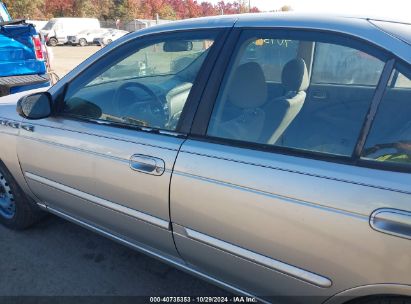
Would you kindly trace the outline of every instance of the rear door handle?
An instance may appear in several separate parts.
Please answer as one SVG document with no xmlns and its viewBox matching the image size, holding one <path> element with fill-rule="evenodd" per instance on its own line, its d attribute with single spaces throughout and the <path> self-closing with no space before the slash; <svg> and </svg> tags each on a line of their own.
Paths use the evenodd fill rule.
<svg viewBox="0 0 411 304">
<path fill-rule="evenodd" d="M 131 156 L 129 163 L 130 167 L 132 170 L 141 172 L 158 176 L 160 176 L 164 173 L 165 169 L 165 163 L 162 159 L 150 156 L 139 154 L 135 154 Z"/>
<path fill-rule="evenodd" d="M 374 211 L 371 215 L 370 220 L 370 224 L 372 228 L 378 231 L 397 236 L 409 239 L 411 239 L 411 212 L 400 210 L 388 208 L 382 208 Z"/>
</svg>

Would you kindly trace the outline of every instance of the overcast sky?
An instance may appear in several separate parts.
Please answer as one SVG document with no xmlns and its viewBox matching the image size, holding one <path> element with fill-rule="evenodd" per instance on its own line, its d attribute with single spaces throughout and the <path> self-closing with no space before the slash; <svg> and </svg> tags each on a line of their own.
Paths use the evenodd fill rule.
<svg viewBox="0 0 411 304">
<path fill-rule="evenodd" d="M 266 11 L 278 9 L 284 5 L 290 5 L 294 11 L 300 12 L 329 13 L 341 15 L 347 14 L 387 17 L 391 19 L 396 19 L 405 20 L 411 22 L 411 0 L 328 0 L 251 0 L 251 6 L 257 6 L 261 10 Z M 216 3 L 220 0 L 208 0 L 213 3 Z"/>
</svg>

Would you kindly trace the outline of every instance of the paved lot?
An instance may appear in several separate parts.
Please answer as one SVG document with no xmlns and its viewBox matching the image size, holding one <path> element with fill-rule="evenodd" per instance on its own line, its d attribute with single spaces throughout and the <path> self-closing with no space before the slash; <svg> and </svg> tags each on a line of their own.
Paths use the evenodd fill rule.
<svg viewBox="0 0 411 304">
<path fill-rule="evenodd" d="M 66 221 L 51 216 L 28 231 L 14 232 L 0 226 L 0 296 L 22 296 L 26 295 L 49 296 L 154 296 L 189 295 L 223 295 L 228 293 L 216 287 L 132 250 Z M 54 69 L 58 75 L 62 76 L 100 48 L 98 47 L 57 47 L 52 49 L 54 54 Z"/>
<path fill-rule="evenodd" d="M 52 67 L 59 77 L 63 76 L 87 58 L 93 54 L 101 48 L 97 46 L 88 46 L 84 47 L 74 46 L 57 46 L 59 47 L 50 48 L 53 55 Z"/>
<path fill-rule="evenodd" d="M 50 217 L 28 230 L 21 232 L 14 232 L 0 226 L 0 296 L 26 296 L 30 295 L 43 296 L 150 296 L 227 295 L 227 292 L 154 259 L 148 257 L 87 230 L 51 215 Z"/>
</svg>

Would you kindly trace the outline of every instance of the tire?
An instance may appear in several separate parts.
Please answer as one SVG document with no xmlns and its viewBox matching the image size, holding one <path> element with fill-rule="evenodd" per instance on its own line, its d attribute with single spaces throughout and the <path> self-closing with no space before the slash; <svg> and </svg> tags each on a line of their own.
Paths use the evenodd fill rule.
<svg viewBox="0 0 411 304">
<path fill-rule="evenodd" d="M 87 43 L 86 39 L 82 38 L 79 40 L 79 45 L 83 47 L 87 45 Z"/>
<path fill-rule="evenodd" d="M 29 200 L 5 166 L 0 161 L 0 223 L 9 228 L 15 230 L 22 230 L 27 228 L 37 222 L 45 216 L 45 212 L 41 210 L 33 203 Z"/>
<path fill-rule="evenodd" d="M 399 296 L 389 295 L 383 296 L 385 295 L 381 295 L 379 296 L 375 296 L 365 297 L 353 300 L 345 303 L 346 304 L 411 304 L 411 297 Z"/>
<path fill-rule="evenodd" d="M 52 47 L 56 47 L 58 43 L 58 40 L 55 38 L 53 37 L 48 40 L 48 45 Z"/>
</svg>

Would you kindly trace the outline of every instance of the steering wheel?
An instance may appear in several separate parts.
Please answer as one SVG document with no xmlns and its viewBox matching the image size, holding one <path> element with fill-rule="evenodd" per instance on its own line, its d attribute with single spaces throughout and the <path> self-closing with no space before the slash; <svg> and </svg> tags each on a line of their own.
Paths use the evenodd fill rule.
<svg viewBox="0 0 411 304">
<path fill-rule="evenodd" d="M 154 126 L 162 127 L 165 123 L 167 121 L 166 116 L 164 109 L 163 103 L 159 97 L 147 86 L 143 84 L 135 82 L 127 82 L 118 87 L 114 94 L 112 101 L 112 107 L 117 115 L 121 117 L 131 118 L 145 122 L 147 126 L 153 127 Z M 124 100 L 121 98 L 123 93 L 130 88 L 137 88 L 142 90 L 149 95 L 151 101 L 142 101 Z M 133 117 L 134 112 L 139 114 L 140 117 Z M 135 109 L 137 111 L 132 111 Z"/>
</svg>

